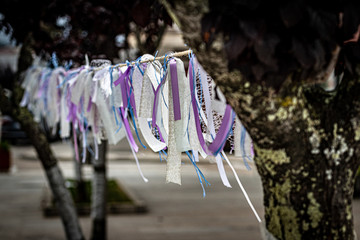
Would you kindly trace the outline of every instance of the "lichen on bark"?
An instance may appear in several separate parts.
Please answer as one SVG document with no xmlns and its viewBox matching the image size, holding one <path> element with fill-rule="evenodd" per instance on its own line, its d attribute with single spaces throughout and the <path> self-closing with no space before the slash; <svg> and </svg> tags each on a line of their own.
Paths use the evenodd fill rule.
<svg viewBox="0 0 360 240">
<path fill-rule="evenodd" d="M 269 188 L 269 190 L 272 194 L 270 196 L 269 202 L 269 206 L 265 210 L 267 216 L 274 216 L 268 219 L 267 227 L 270 232 L 276 237 L 280 239 L 284 236 L 286 237 L 283 239 L 301 239 L 301 236 L 299 230 L 300 219 L 298 217 L 298 213 L 291 206 L 287 204 L 290 196 L 291 187 L 291 183 L 289 179 L 287 179 L 282 183 L 275 183 L 273 187 Z"/>
<path fill-rule="evenodd" d="M 265 214 L 267 228 L 277 239 L 354 239 L 351 210 L 352 192 L 354 177 L 350 172 L 355 172 L 360 163 L 360 149 L 357 143 L 360 139 L 360 82 L 352 76 L 345 74 L 340 83 L 334 91 L 328 93 L 316 84 L 309 85 L 302 82 L 294 82 L 291 74 L 276 90 L 262 81 L 251 81 L 247 79 L 237 70 L 229 70 L 227 57 L 224 50 L 224 38 L 221 32 L 215 34 L 213 43 L 207 45 L 202 41 L 201 26 L 200 22 L 190 22 L 199 19 L 208 9 L 207 2 L 185 1 L 172 1 L 177 17 L 182 24 L 182 29 L 185 40 L 194 51 L 200 63 L 213 79 L 224 94 L 228 102 L 233 108 L 250 134 L 254 142 L 256 158 L 255 162 L 263 183 Z M 196 5 L 196 11 L 185 9 L 189 2 Z"/>
<path fill-rule="evenodd" d="M 314 196 L 313 192 L 309 192 L 307 195 L 307 199 L 308 198 L 310 203 L 309 204 L 307 212 L 308 216 L 309 215 L 311 222 L 311 227 L 313 228 L 317 228 L 322 217 L 323 217 L 323 213 L 320 210 L 320 205 L 316 200 L 314 197 Z"/>
</svg>

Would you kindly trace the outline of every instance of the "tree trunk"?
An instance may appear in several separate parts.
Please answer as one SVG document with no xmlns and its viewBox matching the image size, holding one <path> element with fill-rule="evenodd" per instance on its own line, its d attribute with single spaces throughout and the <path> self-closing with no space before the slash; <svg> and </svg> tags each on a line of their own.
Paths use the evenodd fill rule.
<svg viewBox="0 0 360 240">
<path fill-rule="evenodd" d="M 93 160 L 93 166 L 94 172 L 92 184 L 92 211 L 91 215 L 93 220 L 92 233 L 92 239 L 94 240 L 107 239 L 106 228 L 107 228 L 106 219 L 106 192 L 107 190 L 106 163 L 107 141 L 103 140 L 101 144 L 98 146 L 99 152 L 99 157 L 97 161 L 94 157 Z"/>
<path fill-rule="evenodd" d="M 76 210 L 71 196 L 65 185 L 65 181 L 59 167 L 44 133 L 40 129 L 38 123 L 35 122 L 31 113 L 26 108 L 20 108 L 19 103 L 23 92 L 19 86 L 20 73 L 27 69 L 32 62 L 31 49 L 31 38 L 29 37 L 24 43 L 21 49 L 18 64 L 18 72 L 11 85 L 12 94 L 10 98 L 5 95 L 4 90 L 0 85 L 0 109 L 4 114 L 8 114 L 20 123 L 21 127 L 25 131 L 36 151 L 44 169 L 53 195 L 63 223 L 67 239 L 76 240 L 80 240 L 84 239 L 83 235 L 77 216 Z"/>
<path fill-rule="evenodd" d="M 92 240 L 103 240 L 107 239 L 106 228 L 107 228 L 106 219 L 106 194 L 107 188 L 106 163 L 107 141 L 103 139 L 98 147 L 98 159 L 93 158 L 93 170 L 92 193 L 92 210 L 91 215 L 93 220 L 92 231 Z M 110 60 L 95 59 L 89 64 L 93 67 L 97 67 L 111 64 Z"/>
<path fill-rule="evenodd" d="M 262 149 L 256 146 L 256 153 L 258 156 L 256 161 L 257 167 L 262 179 L 264 194 L 264 199 L 266 226 L 269 232 L 278 239 L 354 239 L 352 208 L 352 201 L 354 177 L 352 169 L 345 169 L 341 166 L 339 171 L 337 168 L 327 167 L 322 164 L 317 164 L 316 161 L 324 161 L 325 159 L 317 158 L 311 158 L 312 154 L 307 153 L 304 158 L 289 157 L 285 150 Z M 290 166 L 297 163 L 298 167 Z"/>
<path fill-rule="evenodd" d="M 1 89 L 0 107 L 1 111 L 7 114 L 9 114 L 20 123 L 22 128 L 30 139 L 36 151 L 44 169 L 53 195 L 60 215 L 63 223 L 67 239 L 76 240 L 80 240 L 84 239 L 79 222 L 78 221 L 76 210 L 71 196 L 65 185 L 65 181 L 57 162 L 57 161 L 44 134 L 40 129 L 37 123 L 33 119 L 32 115 L 27 109 L 12 105 L 4 95 L 2 89 Z"/>
<path fill-rule="evenodd" d="M 72 139 L 73 148 L 72 146 L 73 154 L 74 171 L 76 186 L 76 190 L 78 194 L 78 201 L 81 202 L 86 202 L 87 200 L 87 195 L 85 182 L 83 178 L 83 172 L 82 170 L 83 164 L 80 158 L 79 161 L 76 156 L 76 152 L 74 146 L 74 138 L 70 138 Z M 77 146 L 81 146 L 80 143 L 79 135 L 77 135 Z M 81 153 L 84 154 L 82 148 L 79 148 Z"/>
<path fill-rule="evenodd" d="M 172 1 L 172 4 L 166 4 L 167 10 L 183 32 L 185 42 L 193 49 L 200 63 L 216 82 L 252 137 L 256 153 L 255 162 L 263 183 L 266 227 L 269 233 L 267 239 L 318 239 L 355 239 L 352 211 L 352 199 L 355 175 L 360 162 L 360 125 L 359 114 L 360 110 L 359 95 L 360 88 L 357 80 L 346 74 L 335 92 L 326 92 L 315 85 L 308 86 L 292 81 L 290 77 L 277 92 L 260 82 L 249 82 L 238 70 L 228 71 L 227 58 L 224 51 L 224 41 L 221 33 L 215 34 L 213 42 L 206 46 L 201 37 L 201 20 L 203 15 L 209 8 L 206 1 Z"/>
<path fill-rule="evenodd" d="M 45 136 L 41 131 L 37 123 L 33 119 L 31 113 L 27 109 L 21 108 L 16 116 L 14 116 L 20 123 L 26 133 L 30 138 L 32 143 L 35 148 L 44 169 L 58 209 L 64 226 L 67 239 L 79 240 L 84 239 L 78 219 L 73 200 L 65 185 L 65 181 L 57 162 L 57 161 L 52 152 L 49 144 Z"/>
</svg>

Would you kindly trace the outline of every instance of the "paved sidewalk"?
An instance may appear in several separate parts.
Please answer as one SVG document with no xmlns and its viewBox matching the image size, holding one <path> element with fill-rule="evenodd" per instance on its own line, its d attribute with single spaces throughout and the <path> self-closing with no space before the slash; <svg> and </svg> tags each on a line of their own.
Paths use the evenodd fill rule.
<svg viewBox="0 0 360 240">
<path fill-rule="evenodd" d="M 146 151 L 139 153 L 140 163 L 145 176 L 149 179 L 149 183 L 144 183 L 139 174 L 135 163 L 126 145 L 121 144 L 116 147 L 110 147 L 108 170 L 109 176 L 115 178 L 128 187 L 141 199 L 145 201 L 149 209 L 149 213 L 137 215 L 109 215 L 108 220 L 108 239 L 137 240 L 181 240 L 185 239 L 190 240 L 240 239 L 244 240 L 261 239 L 260 226 L 247 204 L 229 168 L 226 168 L 230 182 L 234 188 L 226 188 L 222 184 L 215 164 L 200 164 L 199 166 L 208 180 L 212 185 L 206 189 L 208 195 L 204 198 L 193 167 L 187 159 L 182 167 L 182 185 L 165 184 L 165 163 L 158 160 L 157 155 Z M 31 146 L 14 146 L 12 150 L 14 165 L 12 173 L 8 174 L 0 174 L 0 210 L 1 214 L 0 223 L 0 239 L 56 240 L 65 239 L 63 228 L 60 219 L 43 217 L 40 206 L 43 190 L 47 183 L 40 164 Z M 263 216 L 261 180 L 255 170 L 249 171 L 245 170 L 240 160 L 232 160 L 236 168 L 240 178 L 260 216 Z M 61 160 L 60 165 L 65 176 L 70 178 L 73 174 L 71 158 L 72 150 L 68 144 L 58 143 L 52 145 L 55 153 Z M 86 238 L 89 239 L 91 228 L 91 222 L 89 217 L 81 217 L 80 221 Z M 360 201 L 356 200 L 354 206 L 355 224 L 358 234 L 360 231 Z M 91 177 L 91 167 L 85 167 L 85 177 Z"/>
</svg>

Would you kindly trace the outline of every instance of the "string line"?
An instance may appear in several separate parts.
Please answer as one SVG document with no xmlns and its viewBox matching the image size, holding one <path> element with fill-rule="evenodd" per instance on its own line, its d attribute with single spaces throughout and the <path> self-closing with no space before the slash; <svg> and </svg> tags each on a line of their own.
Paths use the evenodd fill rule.
<svg viewBox="0 0 360 240">
<path fill-rule="evenodd" d="M 153 62 L 157 60 L 160 61 L 166 59 L 164 58 L 178 57 L 185 56 L 191 53 L 192 51 L 191 49 L 183 51 L 167 54 L 163 56 L 157 57 L 150 59 L 143 60 L 139 61 L 134 61 L 125 63 L 121 63 L 114 65 L 101 66 L 96 68 L 93 68 L 93 70 L 97 71 L 102 69 L 106 67 L 116 68 L 119 67 L 127 66 L 131 65 L 135 65 L 143 63 Z"/>
</svg>

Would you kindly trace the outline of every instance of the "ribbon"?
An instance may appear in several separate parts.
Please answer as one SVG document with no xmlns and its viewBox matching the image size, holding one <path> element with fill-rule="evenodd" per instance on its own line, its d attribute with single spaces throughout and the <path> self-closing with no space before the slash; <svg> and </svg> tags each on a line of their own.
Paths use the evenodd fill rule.
<svg viewBox="0 0 360 240">
<path fill-rule="evenodd" d="M 208 149 L 214 154 L 212 155 L 217 155 L 222 149 L 224 145 L 232 124 L 233 120 L 232 115 L 233 117 L 233 113 L 231 108 L 228 104 L 226 107 L 225 113 L 223 118 L 222 123 L 218 132 L 213 142 L 209 145 Z"/>
<path fill-rule="evenodd" d="M 219 89 L 215 89 L 221 101 L 211 99 L 209 84 L 206 73 L 192 54 L 190 58 L 188 80 L 186 76 L 182 61 L 176 58 L 165 60 L 163 66 L 157 61 L 150 64 L 140 64 L 140 58 L 136 61 L 135 66 L 129 64 L 120 70 L 117 65 L 99 69 L 84 67 L 66 71 L 61 67 L 53 69 L 38 67 L 33 67 L 28 70 L 24 81 L 22 85 L 25 90 L 21 105 L 27 106 L 34 114 L 36 120 L 43 116 L 54 126 L 57 122 L 61 121 L 61 137 L 69 137 L 71 126 L 75 137 L 81 132 L 83 139 L 82 143 L 83 151 L 82 160 L 86 160 L 87 132 L 91 127 L 94 136 L 95 159 L 99 158 L 97 145 L 104 137 L 108 138 L 110 144 L 115 144 L 122 138 L 126 136 L 140 173 L 144 181 L 148 181 L 143 175 L 136 154 L 138 148 L 131 130 L 130 116 L 137 137 L 141 145 L 145 147 L 140 138 L 138 128 L 152 150 L 159 152 L 160 159 L 167 157 L 167 170 L 166 181 L 180 184 L 181 152 L 186 152 L 195 169 L 205 197 L 205 184 L 209 184 L 196 164 L 199 160 L 199 152 L 204 158 L 210 154 L 215 156 L 221 178 L 225 186 L 230 187 L 223 164 L 223 160 L 228 162 L 249 204 L 259 220 L 257 215 L 231 164 L 224 153 L 223 148 L 234 123 L 235 114 L 231 107 L 225 103 L 225 98 Z M 249 152 L 253 153 L 249 147 L 251 142 L 245 130 L 236 121 L 236 129 L 234 135 L 239 136 L 238 147 L 242 153 L 243 159 L 250 159 Z M 213 109 L 223 116 L 221 126 L 216 134 L 213 117 Z M 78 143 L 74 140 L 76 160 L 79 160 Z M 196 77 L 199 71 L 200 89 L 196 85 Z M 205 126 L 207 135 L 204 139 L 203 126 Z M 168 148 L 168 154 L 163 150 Z M 196 91 L 200 91 L 199 97 Z M 155 134 L 151 133 L 154 128 Z"/>
<path fill-rule="evenodd" d="M 168 135 L 168 153 L 166 173 L 166 182 L 170 182 L 175 183 L 181 185 L 181 153 L 177 148 L 177 143 L 178 139 L 175 133 L 175 116 L 174 118 L 175 112 L 175 105 L 171 104 L 169 104 L 168 113 L 169 115 L 168 120 L 169 118 L 168 127 L 169 130 Z M 168 96 L 169 102 L 171 102 L 173 98 L 172 93 L 175 91 L 168 91 Z M 172 83 L 173 82 L 168 79 L 167 82 L 170 83 L 170 87 L 173 88 Z M 169 74 L 168 73 L 167 78 L 173 78 L 171 77 L 174 77 Z M 176 67 L 175 69 L 175 74 L 176 72 Z"/>
<path fill-rule="evenodd" d="M 248 204 L 253 212 L 255 216 L 258 221 L 258 222 L 262 222 L 250 199 L 239 178 L 234 168 L 224 152 L 222 150 L 222 155 L 230 167 L 235 177 L 238 184 L 246 199 Z"/>
<path fill-rule="evenodd" d="M 193 76 L 195 75 L 193 67 L 193 58 L 190 59 L 189 70 L 189 82 L 190 80 L 191 93 L 192 105 L 194 113 L 196 129 L 197 135 L 201 146 L 205 153 L 209 155 L 214 155 L 221 150 L 221 145 L 226 138 L 230 130 L 228 127 L 229 125 L 229 118 L 232 114 L 231 106 L 227 105 L 226 108 L 224 117 L 226 121 L 223 121 L 219 131 L 214 140 L 212 144 L 208 147 L 205 142 L 202 131 L 200 123 L 199 115 L 198 106 L 195 94 L 195 89 L 194 78 Z"/>
<path fill-rule="evenodd" d="M 205 71 L 197 61 L 194 57 L 195 62 L 195 66 L 198 66 L 199 70 L 199 77 L 201 82 L 204 89 L 203 93 L 204 95 L 204 100 L 207 116 L 207 122 L 205 117 L 202 117 L 206 126 L 207 126 L 210 132 L 210 140 L 213 141 L 215 136 L 215 129 L 213 119 L 212 104 L 210 96 L 210 89 L 208 85 L 207 77 L 207 73 Z M 214 152 L 215 150 L 215 158 L 219 173 L 222 181 L 225 186 L 230 188 L 231 186 L 228 179 L 226 174 L 221 156 L 217 153 L 223 148 L 223 144 L 225 144 L 226 136 L 224 140 L 224 133 L 222 133 L 218 136 L 222 136 L 222 140 L 218 138 L 217 143 L 215 142 L 212 146 Z M 222 128 L 221 132 L 225 131 L 228 126 L 222 125 L 223 130 Z M 228 115 L 223 118 L 223 122 L 230 117 Z M 205 116 L 204 115 L 201 107 L 200 110 L 201 116 Z M 230 110 L 226 106 L 225 107 L 226 110 Z M 229 124 L 229 122 L 226 123 Z"/>
<path fill-rule="evenodd" d="M 186 153 L 194 167 L 198 176 L 199 182 L 202 188 L 203 192 L 203 197 L 207 196 L 206 195 L 206 192 L 203 183 L 203 179 L 206 185 L 206 186 L 211 185 L 206 179 L 201 171 L 196 164 L 195 153 L 197 151 L 193 151 L 193 155 L 190 154 L 189 151 L 186 151 Z M 197 156 L 198 156 L 197 152 L 196 155 Z"/>
<path fill-rule="evenodd" d="M 174 117 L 175 121 L 179 120 L 181 119 L 180 102 L 179 94 L 178 79 L 177 72 L 176 63 L 175 59 L 171 59 L 170 62 L 170 70 L 171 78 L 172 94 L 174 110 Z"/>
<path fill-rule="evenodd" d="M 136 153 L 137 151 L 138 153 L 138 147 L 135 141 L 131 132 L 131 129 L 128 121 L 125 112 L 124 107 L 120 107 L 120 109 L 123 125 L 124 123 L 125 129 L 127 134 L 126 135 L 130 144 Z"/>
<path fill-rule="evenodd" d="M 121 91 L 122 95 L 123 106 L 126 107 L 127 107 L 128 97 L 127 91 L 128 87 L 127 83 L 126 85 L 126 80 L 130 73 L 131 67 L 128 67 L 124 73 L 123 74 L 119 73 L 120 75 L 118 79 L 114 82 L 115 87 L 116 86 L 120 84 Z"/>
<path fill-rule="evenodd" d="M 154 102 L 153 106 L 152 121 L 152 126 L 156 128 L 159 133 L 160 137 L 162 142 L 166 142 L 163 139 L 160 129 L 156 122 L 158 113 L 158 112 L 159 94 L 162 87 L 165 81 L 166 80 L 162 81 L 161 81 L 156 90 L 154 94 Z"/>
<path fill-rule="evenodd" d="M 245 165 L 248 170 L 252 170 L 251 169 L 246 159 L 249 159 L 251 162 L 251 160 L 247 154 L 246 153 L 245 147 L 246 133 L 245 127 L 242 124 L 241 129 L 241 136 L 240 141 L 242 152 L 242 157 Z"/>
</svg>

